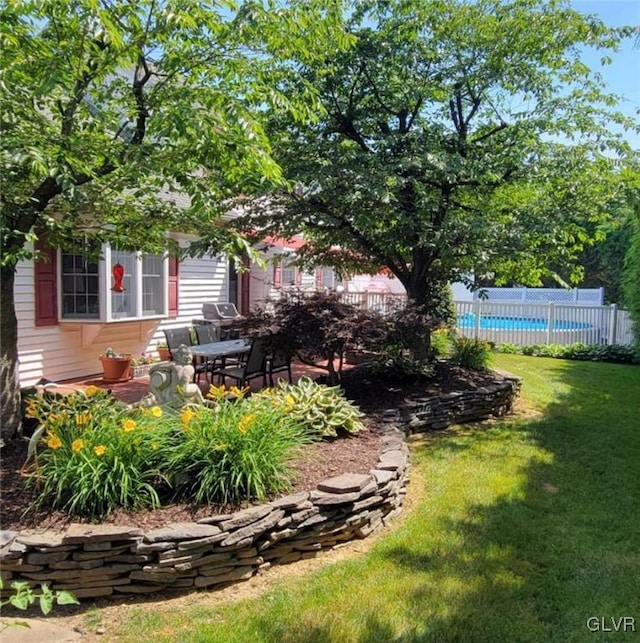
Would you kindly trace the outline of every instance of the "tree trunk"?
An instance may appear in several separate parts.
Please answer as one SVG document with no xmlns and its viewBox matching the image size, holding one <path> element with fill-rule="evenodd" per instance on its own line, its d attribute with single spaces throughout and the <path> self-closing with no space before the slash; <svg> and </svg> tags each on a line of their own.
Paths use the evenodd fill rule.
<svg viewBox="0 0 640 643">
<path fill-rule="evenodd" d="M 0 270 L 0 401 L 0 436 L 4 439 L 10 439 L 20 434 L 21 428 L 21 408 L 20 387 L 17 368 L 18 362 L 18 336 L 17 319 L 15 311 L 14 291 L 15 269 L 10 266 L 2 266 Z"/>
</svg>

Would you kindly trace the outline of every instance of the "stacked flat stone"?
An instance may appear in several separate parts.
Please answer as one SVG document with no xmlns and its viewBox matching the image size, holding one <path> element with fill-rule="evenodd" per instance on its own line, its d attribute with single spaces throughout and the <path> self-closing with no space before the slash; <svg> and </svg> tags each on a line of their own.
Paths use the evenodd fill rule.
<svg viewBox="0 0 640 643">
<path fill-rule="evenodd" d="M 285 564 L 316 556 L 318 552 L 336 547 L 351 540 L 363 538 L 385 525 L 401 510 L 408 481 L 409 455 L 403 433 L 391 422 L 386 422 L 382 441 L 382 447 L 377 466 L 367 474 L 345 474 L 322 481 L 313 492 L 301 492 L 231 514 L 211 516 L 195 522 L 170 524 L 165 527 L 144 532 L 140 529 L 105 525 L 72 524 L 62 533 L 0 532 L 0 574 L 5 583 L 4 596 L 10 593 L 8 587 L 13 580 L 27 581 L 34 588 L 46 582 L 53 589 L 71 590 L 78 599 L 153 593 L 163 591 L 188 591 L 194 588 L 219 587 L 250 578 L 274 565 Z"/>
<path fill-rule="evenodd" d="M 384 525 L 401 511 L 408 482 L 409 454 L 405 439 L 405 433 L 442 429 L 451 424 L 502 416 L 511 411 L 520 389 L 521 379 L 502 373 L 495 383 L 475 390 L 405 401 L 399 409 L 389 409 L 383 413 L 382 447 L 377 466 L 367 474 L 345 474 L 322 481 L 314 491 L 294 494 L 231 514 L 211 516 L 194 523 L 177 523 L 146 532 L 136 528 L 101 525 L 72 524 L 64 533 L 45 531 L 41 533 L 0 531 L 0 576 L 5 582 L 4 597 L 12 593 L 8 587 L 13 580 L 27 581 L 33 588 L 47 582 L 52 589 L 68 589 L 81 599 L 222 587 L 254 576 L 274 565 L 290 563 L 316 556 L 318 552 L 337 547 L 352 540 L 364 538 Z"/>
<path fill-rule="evenodd" d="M 431 397 L 405 399 L 399 410 L 399 419 L 409 433 L 446 429 L 451 424 L 485 420 L 492 417 L 501 417 L 511 412 L 520 390 L 521 380 L 513 375 L 504 375 L 495 383 L 472 390 Z"/>
</svg>

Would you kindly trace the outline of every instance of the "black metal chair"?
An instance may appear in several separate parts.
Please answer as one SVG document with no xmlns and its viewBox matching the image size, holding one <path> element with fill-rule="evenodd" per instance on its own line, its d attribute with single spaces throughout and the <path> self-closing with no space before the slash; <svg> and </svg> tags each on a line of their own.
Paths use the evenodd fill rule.
<svg viewBox="0 0 640 643">
<path fill-rule="evenodd" d="M 292 371 L 291 369 L 292 353 L 286 349 L 278 348 L 267 358 L 267 371 L 269 379 L 269 384 L 272 388 L 274 385 L 274 373 L 281 372 L 287 372 L 289 383 L 292 383 Z"/>
<path fill-rule="evenodd" d="M 182 328 L 170 329 L 165 329 L 164 332 L 167 345 L 170 351 L 174 351 L 181 345 L 192 346 L 193 344 L 190 328 L 186 327 L 180 327 Z M 207 372 L 208 365 L 206 362 L 194 357 L 193 361 L 194 373 L 194 381 L 199 383 L 201 375 Z"/>
<path fill-rule="evenodd" d="M 227 377 L 233 378 L 236 382 L 237 386 L 242 387 L 249 381 L 258 377 L 263 377 L 263 387 L 267 386 L 267 362 L 268 350 L 270 338 L 266 337 L 256 337 L 251 342 L 251 346 L 245 363 L 237 366 L 217 369 L 212 372 L 212 376 L 218 374 L 225 384 Z"/>
<path fill-rule="evenodd" d="M 198 344 L 203 344 L 212 343 L 220 341 L 220 335 L 219 328 L 212 324 L 200 324 L 195 326 L 196 336 L 197 336 Z"/>
</svg>

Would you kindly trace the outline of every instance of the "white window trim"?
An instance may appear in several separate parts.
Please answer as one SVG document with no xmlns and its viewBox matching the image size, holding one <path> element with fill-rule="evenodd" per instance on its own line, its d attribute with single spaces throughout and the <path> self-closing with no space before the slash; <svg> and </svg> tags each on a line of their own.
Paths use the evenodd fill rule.
<svg viewBox="0 0 640 643">
<path fill-rule="evenodd" d="M 159 314 L 146 316 L 142 315 L 143 294 L 142 289 L 142 252 L 136 252 L 136 287 L 135 316 L 112 318 L 111 291 L 113 278 L 108 268 L 111 264 L 112 249 L 108 244 L 102 247 L 101 257 L 98 262 L 99 298 L 99 304 L 100 316 L 93 318 L 68 318 L 62 315 L 62 250 L 57 251 L 57 277 L 58 319 L 60 324 L 76 323 L 85 324 L 103 324 L 137 322 L 158 319 L 164 319 L 169 317 L 169 268 L 168 255 L 164 254 L 163 263 L 163 312 Z"/>
</svg>

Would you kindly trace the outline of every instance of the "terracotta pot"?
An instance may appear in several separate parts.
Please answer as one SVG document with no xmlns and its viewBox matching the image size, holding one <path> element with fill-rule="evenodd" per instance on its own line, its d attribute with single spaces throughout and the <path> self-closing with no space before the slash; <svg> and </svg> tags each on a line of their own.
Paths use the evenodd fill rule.
<svg viewBox="0 0 640 643">
<path fill-rule="evenodd" d="M 169 361 L 171 358 L 171 353 L 169 349 L 168 348 L 164 348 L 158 347 L 157 350 L 159 357 L 161 361 Z"/>
<path fill-rule="evenodd" d="M 129 380 L 131 377 L 130 368 L 132 357 L 130 356 L 116 357 L 110 357 L 100 356 L 103 368 L 103 380 L 109 383 L 120 382 Z"/>
</svg>

